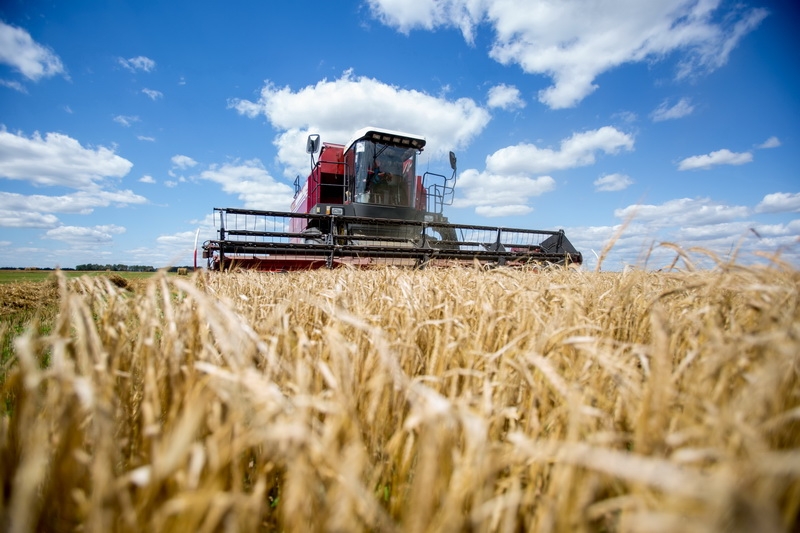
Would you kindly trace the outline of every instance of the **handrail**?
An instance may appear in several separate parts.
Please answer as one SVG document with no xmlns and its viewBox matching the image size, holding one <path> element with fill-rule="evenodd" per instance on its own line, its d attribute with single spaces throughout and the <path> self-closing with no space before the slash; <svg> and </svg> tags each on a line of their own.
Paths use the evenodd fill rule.
<svg viewBox="0 0 800 533">
<path fill-rule="evenodd" d="M 427 211 L 442 214 L 444 205 L 451 205 L 454 197 L 454 185 L 449 183 L 455 179 L 441 174 L 426 171 L 423 175 L 423 186 L 426 190 L 428 201 Z M 441 182 L 436 182 L 425 185 L 429 177 L 436 178 L 441 178 Z"/>
<path fill-rule="evenodd" d="M 338 161 L 324 160 L 320 159 L 315 164 L 309 179 L 316 170 L 320 175 L 322 171 L 317 169 L 323 164 L 342 166 L 345 166 L 345 171 L 341 173 L 342 176 L 346 176 L 346 163 L 343 161 Z M 327 187 L 339 187 L 343 189 L 341 197 L 343 202 L 347 200 L 346 196 L 347 190 L 347 181 L 345 177 L 342 184 L 323 184 Z M 321 178 L 316 184 L 313 190 L 309 190 L 309 195 L 312 197 L 317 197 L 316 192 L 322 187 Z"/>
</svg>

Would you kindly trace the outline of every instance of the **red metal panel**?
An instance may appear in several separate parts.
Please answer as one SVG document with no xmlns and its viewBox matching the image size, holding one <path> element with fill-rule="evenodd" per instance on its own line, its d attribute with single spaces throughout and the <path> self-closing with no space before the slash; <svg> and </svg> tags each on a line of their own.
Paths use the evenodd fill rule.
<svg viewBox="0 0 800 533">
<path fill-rule="evenodd" d="M 423 186 L 422 176 L 417 176 L 416 179 L 416 209 L 420 211 L 427 211 L 427 192 Z"/>
<path fill-rule="evenodd" d="M 343 164 L 343 146 L 338 144 L 323 143 L 323 149 L 320 155 L 320 167 L 322 173 L 337 174 L 343 174 L 344 170 Z"/>
<path fill-rule="evenodd" d="M 341 175 L 344 173 L 343 156 L 343 149 L 342 145 L 324 143 L 318 163 L 307 178 L 299 194 L 292 204 L 291 211 L 295 213 L 309 213 L 313 206 L 321 202 L 322 187 L 320 186 L 323 181 L 323 174 L 329 175 L 328 179 L 330 182 L 330 175 Z M 292 227 L 291 231 L 299 231 L 304 229 Z M 303 221 L 303 228 L 305 225 L 305 221 Z"/>
</svg>

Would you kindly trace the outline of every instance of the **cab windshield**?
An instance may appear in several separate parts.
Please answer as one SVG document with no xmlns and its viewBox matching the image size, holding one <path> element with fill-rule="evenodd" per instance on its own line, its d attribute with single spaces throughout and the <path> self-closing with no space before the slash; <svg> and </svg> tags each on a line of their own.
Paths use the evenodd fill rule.
<svg viewBox="0 0 800 533">
<path fill-rule="evenodd" d="M 362 140 L 355 143 L 355 160 L 354 164 L 355 176 L 355 201 L 361 203 L 388 205 L 407 207 L 413 207 L 415 200 L 415 173 L 416 149 L 412 148 L 392 146 L 368 140 Z"/>
</svg>

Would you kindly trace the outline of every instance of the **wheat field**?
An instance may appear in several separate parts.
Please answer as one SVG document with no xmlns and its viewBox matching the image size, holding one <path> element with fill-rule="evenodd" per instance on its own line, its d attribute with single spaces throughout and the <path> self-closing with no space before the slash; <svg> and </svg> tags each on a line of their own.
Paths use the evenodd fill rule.
<svg viewBox="0 0 800 533">
<path fill-rule="evenodd" d="M 797 528 L 800 501 L 800 272 L 777 262 L 766 268 L 722 264 L 713 270 L 590 272 L 573 269 L 338 270 L 283 274 L 200 272 L 191 277 L 158 276 L 132 285 L 101 277 L 57 278 L 58 307 L 47 329 L 36 322 L 17 336 L 0 372 L 3 405 L 0 419 L 1 529 L 8 531 L 394 531 L 601 532 L 790 531 Z"/>
</svg>

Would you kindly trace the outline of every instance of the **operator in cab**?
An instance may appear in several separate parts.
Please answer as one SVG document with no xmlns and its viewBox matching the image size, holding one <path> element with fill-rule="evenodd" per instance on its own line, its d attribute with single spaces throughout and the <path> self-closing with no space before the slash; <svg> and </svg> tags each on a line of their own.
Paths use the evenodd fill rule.
<svg viewBox="0 0 800 533">
<path fill-rule="evenodd" d="M 368 171 L 368 181 L 366 189 L 370 194 L 370 202 L 388 205 L 405 205 L 407 201 L 407 184 L 403 174 L 403 165 L 395 153 L 384 153 L 375 160 L 375 166 Z"/>
</svg>

